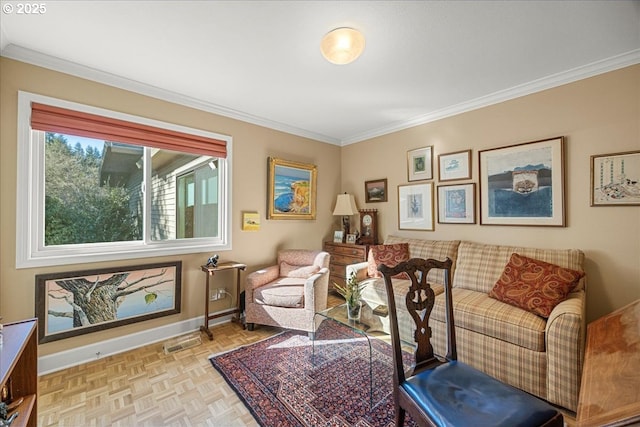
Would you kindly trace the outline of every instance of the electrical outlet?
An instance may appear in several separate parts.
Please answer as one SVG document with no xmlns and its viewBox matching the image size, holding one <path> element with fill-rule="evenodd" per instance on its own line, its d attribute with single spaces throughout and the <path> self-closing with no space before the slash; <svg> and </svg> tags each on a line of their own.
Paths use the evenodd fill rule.
<svg viewBox="0 0 640 427">
<path fill-rule="evenodd" d="M 225 298 L 226 294 L 226 289 L 224 288 L 214 288 L 211 293 L 210 296 L 210 301 L 217 301 L 217 300 Z"/>
</svg>

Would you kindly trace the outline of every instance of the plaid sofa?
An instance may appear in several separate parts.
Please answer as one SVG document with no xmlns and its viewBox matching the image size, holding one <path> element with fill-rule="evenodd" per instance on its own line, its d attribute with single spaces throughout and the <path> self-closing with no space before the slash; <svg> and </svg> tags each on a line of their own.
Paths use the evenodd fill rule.
<svg viewBox="0 0 640 427">
<path fill-rule="evenodd" d="M 585 316 L 586 279 L 582 278 L 578 285 L 566 300 L 557 305 L 547 319 L 489 297 L 488 294 L 502 273 L 513 252 L 574 270 L 583 271 L 584 253 L 574 249 L 544 249 L 484 244 L 458 240 L 446 241 L 428 240 L 388 236 L 384 244 L 409 243 L 410 257 L 444 259 L 448 257 L 453 260 L 452 285 L 458 359 L 514 386 L 571 411 L 576 411 L 583 362 L 586 327 Z M 446 353 L 446 338 L 444 312 L 443 277 L 441 272 L 432 271 L 428 279 L 437 295 L 430 321 L 434 350 L 439 354 Z M 388 303 L 383 279 L 367 277 L 367 262 L 347 266 L 347 274 L 354 270 L 360 279 L 367 283 L 362 298 L 372 307 Z M 401 339 L 412 344 L 415 326 L 405 307 L 399 307 L 397 311 Z M 409 286 L 409 280 L 393 279 L 396 300 L 403 301 Z M 388 331 L 388 323 L 383 322 L 381 329 Z"/>
</svg>

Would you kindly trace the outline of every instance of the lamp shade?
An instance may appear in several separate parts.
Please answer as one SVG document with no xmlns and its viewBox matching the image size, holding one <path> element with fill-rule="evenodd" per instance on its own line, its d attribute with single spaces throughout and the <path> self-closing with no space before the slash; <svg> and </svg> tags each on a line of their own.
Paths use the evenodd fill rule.
<svg viewBox="0 0 640 427">
<path fill-rule="evenodd" d="M 336 215 L 349 216 L 354 215 L 358 213 L 358 209 L 355 202 L 354 196 L 346 193 L 337 196 L 336 204 L 332 215 Z"/>
<path fill-rule="evenodd" d="M 320 47 L 322 54 L 328 61 L 334 64 L 343 65 L 352 62 L 358 58 L 364 49 L 365 45 L 365 40 L 362 33 L 352 28 L 344 27 L 333 29 L 323 37 Z"/>
</svg>

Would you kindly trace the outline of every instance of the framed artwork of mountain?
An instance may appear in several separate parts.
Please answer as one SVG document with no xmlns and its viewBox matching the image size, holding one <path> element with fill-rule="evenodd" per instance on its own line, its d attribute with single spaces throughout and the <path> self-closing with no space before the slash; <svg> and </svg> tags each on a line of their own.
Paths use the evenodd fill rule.
<svg viewBox="0 0 640 427">
<path fill-rule="evenodd" d="M 564 189 L 564 136 L 549 139 L 479 151 L 480 201 L 480 225 L 565 226 Z"/>
</svg>

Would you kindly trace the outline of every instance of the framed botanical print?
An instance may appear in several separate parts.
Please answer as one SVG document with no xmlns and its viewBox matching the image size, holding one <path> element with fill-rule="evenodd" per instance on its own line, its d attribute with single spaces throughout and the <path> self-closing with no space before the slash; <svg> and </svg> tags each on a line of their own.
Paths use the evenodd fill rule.
<svg viewBox="0 0 640 427">
<path fill-rule="evenodd" d="M 480 199 L 480 223 L 484 225 L 520 225 L 543 226 L 565 226 L 564 193 L 564 137 L 558 137 L 550 139 L 479 151 Z"/>
<path fill-rule="evenodd" d="M 316 165 L 295 162 L 269 157 L 268 162 L 268 219 L 315 219 L 317 210 L 316 204 L 317 170 Z"/>
<path fill-rule="evenodd" d="M 472 224 L 476 223 L 475 214 L 475 183 L 455 185 L 448 185 L 438 186 L 438 223 L 468 224 Z"/>
<path fill-rule="evenodd" d="M 423 183 L 421 184 L 398 185 L 398 211 L 399 229 L 404 230 L 434 231 L 433 194 L 433 183 Z"/>
<path fill-rule="evenodd" d="M 411 150 L 407 152 L 408 170 L 408 181 L 427 180 L 433 179 L 432 150 L 432 146 Z"/>
</svg>

